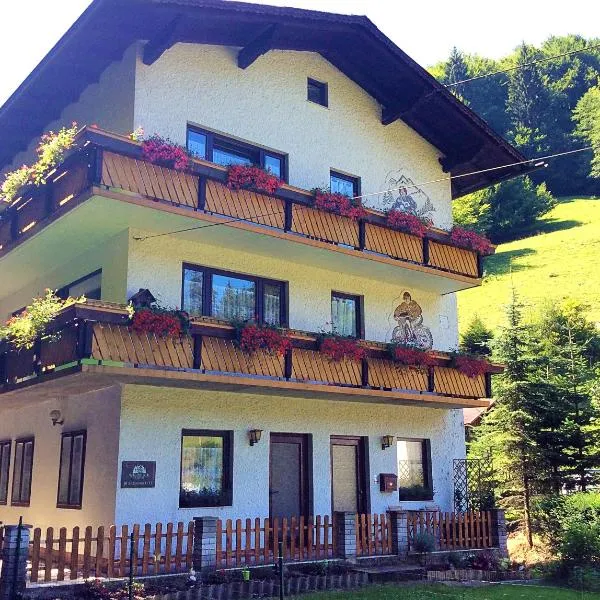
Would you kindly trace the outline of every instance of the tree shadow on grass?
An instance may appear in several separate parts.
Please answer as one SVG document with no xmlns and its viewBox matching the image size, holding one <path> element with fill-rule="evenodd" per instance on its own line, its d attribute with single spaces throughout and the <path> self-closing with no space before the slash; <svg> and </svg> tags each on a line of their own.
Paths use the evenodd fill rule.
<svg viewBox="0 0 600 600">
<path fill-rule="evenodd" d="M 523 248 L 507 251 L 501 251 L 485 259 L 484 266 L 484 272 L 485 276 L 497 275 L 501 275 L 522 270 L 529 267 L 521 264 L 516 260 L 536 253 L 536 250 L 529 248 Z"/>
<path fill-rule="evenodd" d="M 531 229 L 526 237 L 566 230 L 584 225 L 583 222 L 575 220 L 564 220 L 552 218 L 547 218 L 539 223 Z"/>
</svg>

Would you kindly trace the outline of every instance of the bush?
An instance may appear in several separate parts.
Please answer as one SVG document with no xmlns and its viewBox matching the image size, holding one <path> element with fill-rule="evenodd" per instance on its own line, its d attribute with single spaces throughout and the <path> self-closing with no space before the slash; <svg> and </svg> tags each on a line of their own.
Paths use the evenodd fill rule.
<svg viewBox="0 0 600 600">
<path fill-rule="evenodd" d="M 567 524 L 563 530 L 561 539 L 558 548 L 561 557 L 564 563 L 571 566 L 579 566 L 590 565 L 596 561 L 600 560 L 600 523 L 597 522 L 587 523 L 580 521 L 574 521 Z"/>
<path fill-rule="evenodd" d="M 434 551 L 435 547 L 435 539 L 433 535 L 429 533 L 423 532 L 415 535 L 413 542 L 413 549 L 417 552 L 424 554 L 429 553 Z"/>
</svg>

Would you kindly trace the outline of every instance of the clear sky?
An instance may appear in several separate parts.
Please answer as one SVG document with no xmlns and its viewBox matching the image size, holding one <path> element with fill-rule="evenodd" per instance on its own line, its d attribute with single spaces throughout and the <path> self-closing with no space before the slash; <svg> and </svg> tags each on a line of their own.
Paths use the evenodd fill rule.
<svg viewBox="0 0 600 600">
<path fill-rule="evenodd" d="M 600 0 L 502 0 L 495 2 L 476 0 L 269 0 L 261 3 L 366 15 L 401 48 L 422 65 L 427 66 L 445 58 L 453 45 L 468 53 L 477 53 L 495 58 L 507 53 L 523 40 L 529 43 L 539 43 L 550 35 L 577 33 L 587 37 L 600 36 Z M 0 105 L 4 102 L 86 7 L 91 0 L 0 0 L 0 23 L 3 27 L 0 39 Z"/>
</svg>

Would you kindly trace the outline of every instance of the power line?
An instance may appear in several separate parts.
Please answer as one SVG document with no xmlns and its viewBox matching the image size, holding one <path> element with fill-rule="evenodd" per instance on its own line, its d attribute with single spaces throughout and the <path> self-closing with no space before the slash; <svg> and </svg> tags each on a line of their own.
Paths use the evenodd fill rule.
<svg viewBox="0 0 600 600">
<path fill-rule="evenodd" d="M 459 81 L 446 84 L 443 84 L 445 88 L 453 87 L 474 81 L 490 77 L 499 74 L 525 68 L 541 63 L 591 50 L 600 49 L 600 44 L 594 45 L 552 56 L 539 59 L 504 69 L 476 76 Z"/>
<path fill-rule="evenodd" d="M 383 191 L 352 197 L 352 199 L 360 199 L 371 196 L 380 195 L 385 193 L 413 187 L 418 188 L 435 183 L 446 181 L 510 167 L 530 163 L 537 163 L 533 166 L 546 166 L 543 161 L 592 149 L 592 145 L 588 147 L 572 150 L 509 164 L 471 172 L 437 179 L 426 182 L 414 184 L 414 183 L 396 188 L 391 188 Z M 253 219 L 283 214 L 285 210 L 278 210 L 272 212 L 256 215 L 250 218 L 242 217 L 228 219 L 222 222 L 206 224 L 147 236 L 134 236 L 133 239 L 137 241 L 144 241 L 150 239 L 192 231 L 244 221 L 254 222 Z M 296 210 L 297 206 L 292 205 L 291 209 Z"/>
<path fill-rule="evenodd" d="M 418 188 L 436 183 L 447 181 L 498 170 L 510 167 L 531 163 L 535 163 L 534 166 L 538 167 L 547 166 L 544 161 L 555 158 L 593 149 L 592 145 L 583 148 L 557 153 L 545 156 L 507 164 L 457 175 L 453 175 L 416 184 L 413 183 L 381 191 L 352 197 L 352 199 L 359 199 L 384 194 L 388 192 L 396 191 L 413 187 Z"/>
</svg>

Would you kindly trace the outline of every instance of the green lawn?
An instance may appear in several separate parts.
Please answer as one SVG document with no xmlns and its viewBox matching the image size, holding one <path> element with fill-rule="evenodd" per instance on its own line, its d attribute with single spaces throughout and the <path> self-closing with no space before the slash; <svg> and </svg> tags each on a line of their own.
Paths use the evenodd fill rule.
<svg viewBox="0 0 600 600">
<path fill-rule="evenodd" d="M 534 236 L 499 246 L 495 255 L 486 259 L 484 283 L 481 287 L 458 293 L 460 325 L 462 329 L 468 324 L 473 313 L 478 313 L 487 325 L 494 329 L 503 321 L 503 306 L 509 302 L 511 294 L 511 282 L 531 312 L 533 306 L 542 304 L 546 301 L 560 301 L 567 298 L 573 298 L 591 305 L 590 318 L 600 323 L 600 199 L 566 199 L 561 202 L 544 220 Z"/>
<path fill-rule="evenodd" d="M 582 592 L 558 588 L 528 585 L 489 585 L 477 587 L 432 585 L 424 585 L 407 587 L 390 585 L 384 586 L 371 586 L 357 592 L 339 592 L 319 593 L 301 597 L 306 600 L 519 600 L 523 599 L 532 600 L 595 600 L 600 599 L 600 594 L 587 592 Z"/>
</svg>

